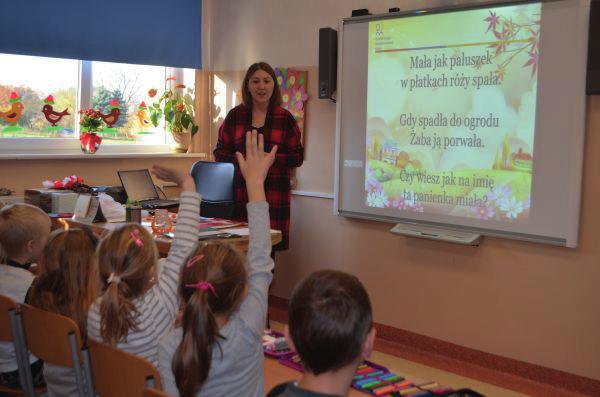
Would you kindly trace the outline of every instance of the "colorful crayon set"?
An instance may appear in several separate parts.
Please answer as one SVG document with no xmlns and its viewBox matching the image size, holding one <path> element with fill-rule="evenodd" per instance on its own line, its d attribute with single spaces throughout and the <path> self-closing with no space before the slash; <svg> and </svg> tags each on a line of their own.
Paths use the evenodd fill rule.
<svg viewBox="0 0 600 397">
<path fill-rule="evenodd" d="M 391 372 L 387 368 L 365 360 L 358 368 L 352 382 L 352 387 L 358 390 L 377 396 L 406 396 L 421 397 L 442 395 L 452 390 L 452 389 L 440 386 L 437 382 L 418 382 L 406 378 Z"/>
</svg>

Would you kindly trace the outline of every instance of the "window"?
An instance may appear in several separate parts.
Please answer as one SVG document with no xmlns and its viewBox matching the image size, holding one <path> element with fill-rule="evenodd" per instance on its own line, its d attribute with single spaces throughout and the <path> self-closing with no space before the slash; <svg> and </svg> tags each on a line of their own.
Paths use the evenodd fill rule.
<svg viewBox="0 0 600 397">
<path fill-rule="evenodd" d="M 144 114 L 142 103 L 147 107 L 152 101 L 148 96 L 148 91 L 153 88 L 163 89 L 167 74 L 166 67 L 135 65 L 100 62 L 92 62 L 91 70 L 92 82 L 92 108 L 99 110 L 106 115 L 110 112 L 113 101 L 119 104 L 120 112 L 118 120 L 112 128 L 104 128 L 106 132 L 102 133 L 103 143 L 107 145 L 140 143 L 149 144 L 165 144 L 165 133 L 163 128 L 156 128 L 149 124 L 144 124 L 143 120 Z"/>
<path fill-rule="evenodd" d="M 0 76 L 0 137 L 9 138 L 56 138 L 75 137 L 77 120 L 76 113 L 77 91 L 79 83 L 79 61 L 71 60 L 0 54 L 1 71 Z M 45 113 L 52 117 L 51 112 L 61 113 L 67 108 L 69 115 L 57 116 L 51 120 L 60 120 L 54 126 L 45 117 Z M 49 108 L 44 106 L 48 104 Z"/>
<path fill-rule="evenodd" d="M 163 92 L 167 77 L 174 75 L 184 84 L 193 89 L 195 85 L 195 69 L 171 69 L 166 67 L 72 60 L 4 54 L 0 55 L 0 151 L 26 151 L 79 150 L 79 109 L 95 108 L 106 116 L 116 104 L 120 112 L 118 119 L 114 124 L 106 126 L 99 134 L 103 139 L 102 146 L 110 147 L 112 151 L 133 151 L 137 148 L 146 151 L 166 151 L 172 142 L 170 134 L 165 133 L 164 122 L 155 127 L 148 120 L 147 108 L 155 101 L 147 95 L 151 87 Z"/>
</svg>

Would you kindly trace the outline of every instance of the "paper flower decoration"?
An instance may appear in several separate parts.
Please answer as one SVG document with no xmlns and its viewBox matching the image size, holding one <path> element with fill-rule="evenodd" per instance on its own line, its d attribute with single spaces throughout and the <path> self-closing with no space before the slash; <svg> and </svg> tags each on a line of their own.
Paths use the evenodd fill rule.
<svg viewBox="0 0 600 397">
<path fill-rule="evenodd" d="M 299 110 L 304 108 L 304 103 L 308 98 L 304 85 L 300 87 L 294 87 L 292 90 L 292 96 L 294 100 L 295 104 L 294 107 Z"/>
<path fill-rule="evenodd" d="M 46 180 L 41 183 L 44 188 L 59 189 L 68 189 L 72 187 L 75 183 L 80 184 L 84 184 L 84 179 L 76 175 L 66 176 L 63 180 Z"/>
<path fill-rule="evenodd" d="M 276 78 L 281 90 L 282 102 L 281 106 L 291 112 L 296 120 L 301 133 L 303 133 L 304 127 L 304 112 L 305 104 L 308 99 L 306 83 L 306 78 L 307 72 L 281 67 L 276 67 L 275 72 Z"/>
</svg>

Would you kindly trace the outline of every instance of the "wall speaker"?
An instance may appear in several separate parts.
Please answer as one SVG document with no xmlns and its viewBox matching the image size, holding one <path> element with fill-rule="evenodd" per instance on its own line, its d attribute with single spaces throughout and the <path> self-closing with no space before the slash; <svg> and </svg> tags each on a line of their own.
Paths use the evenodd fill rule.
<svg viewBox="0 0 600 397">
<path fill-rule="evenodd" d="M 319 79 L 318 94 L 319 98 L 324 98 L 331 99 L 336 89 L 337 73 L 337 31 L 331 28 L 319 28 Z"/>
</svg>

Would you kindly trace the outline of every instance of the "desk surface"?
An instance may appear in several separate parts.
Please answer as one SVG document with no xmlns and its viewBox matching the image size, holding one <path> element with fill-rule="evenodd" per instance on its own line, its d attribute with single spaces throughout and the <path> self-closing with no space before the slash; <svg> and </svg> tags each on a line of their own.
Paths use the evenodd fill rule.
<svg viewBox="0 0 600 397">
<path fill-rule="evenodd" d="M 123 225 L 125 222 L 109 223 L 94 223 L 78 221 L 68 218 L 53 218 L 53 229 L 64 227 L 64 222 L 70 227 L 80 227 L 84 225 L 90 228 L 96 235 L 102 235 L 110 231 Z M 248 250 L 249 236 L 241 236 L 239 237 L 223 239 L 220 240 L 231 244 L 245 253 Z M 159 253 L 163 256 L 167 256 L 171 243 L 171 239 L 157 235 L 155 238 Z M 271 231 L 271 240 L 273 246 L 281 241 L 281 231 Z"/>
</svg>

